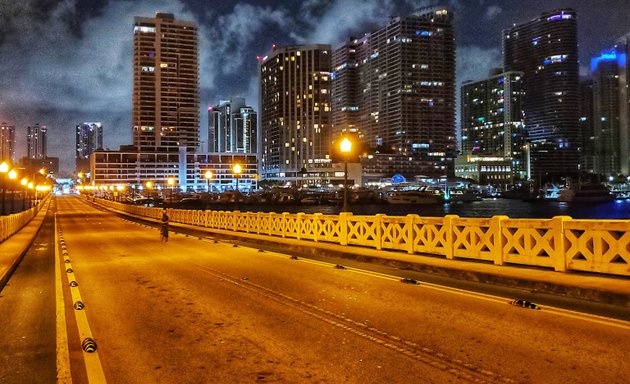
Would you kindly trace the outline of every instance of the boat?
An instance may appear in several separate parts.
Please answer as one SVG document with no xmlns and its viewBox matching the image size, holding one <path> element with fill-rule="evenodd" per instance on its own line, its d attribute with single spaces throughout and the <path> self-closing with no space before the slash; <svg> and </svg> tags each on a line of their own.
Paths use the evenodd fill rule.
<svg viewBox="0 0 630 384">
<path fill-rule="evenodd" d="M 398 191 L 390 192 L 387 197 L 387 202 L 391 204 L 436 204 L 444 202 L 444 198 L 439 194 L 428 191 L 418 190 L 406 190 L 402 191 Z"/>
<path fill-rule="evenodd" d="M 448 197 L 444 196 L 446 200 L 452 202 L 457 202 L 459 201 L 464 202 L 468 202 L 481 201 L 482 197 L 478 195 L 478 194 L 471 190 L 448 190 Z"/>
<path fill-rule="evenodd" d="M 576 202 L 591 203 L 608 202 L 614 200 L 614 195 L 610 193 L 609 189 L 604 185 L 597 183 L 588 183 L 580 185 L 561 191 L 557 201 L 562 202 Z"/>
</svg>

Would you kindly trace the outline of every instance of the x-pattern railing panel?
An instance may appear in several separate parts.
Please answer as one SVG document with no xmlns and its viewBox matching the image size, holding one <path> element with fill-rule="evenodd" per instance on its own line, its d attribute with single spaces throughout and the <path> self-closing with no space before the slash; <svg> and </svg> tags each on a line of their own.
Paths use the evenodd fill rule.
<svg viewBox="0 0 630 384">
<path fill-rule="evenodd" d="M 446 247 L 448 246 L 447 233 L 447 228 L 444 224 L 444 219 L 435 217 L 419 217 L 414 220 L 413 227 L 414 237 L 413 235 L 414 248 L 414 252 L 435 254 L 442 255 L 446 255 Z"/>
<path fill-rule="evenodd" d="M 365 246 L 375 247 L 377 242 L 377 231 L 380 224 L 371 216 L 352 216 L 348 221 L 348 244 L 353 244 Z"/>
<path fill-rule="evenodd" d="M 593 220 L 574 220 L 570 223 L 566 223 L 564 230 L 567 263 L 567 267 L 574 270 L 593 271 L 626 275 L 630 275 L 630 221 L 624 220 L 602 222 Z"/>
<path fill-rule="evenodd" d="M 511 263 L 550 267 L 554 266 L 553 259 L 555 252 L 555 233 L 551 225 L 551 219 L 547 220 L 529 219 L 511 219 L 503 221 L 502 233 L 504 241 L 503 252 L 503 261 Z"/>
<path fill-rule="evenodd" d="M 492 230 L 490 219 L 470 218 L 458 218 L 453 221 L 453 252 L 454 256 L 462 258 L 468 258 L 493 261 L 494 235 L 496 233 Z"/>
<path fill-rule="evenodd" d="M 407 246 L 406 243 L 409 239 L 406 220 L 404 217 L 384 217 L 382 224 L 382 248 L 386 249 L 405 250 Z"/>
</svg>

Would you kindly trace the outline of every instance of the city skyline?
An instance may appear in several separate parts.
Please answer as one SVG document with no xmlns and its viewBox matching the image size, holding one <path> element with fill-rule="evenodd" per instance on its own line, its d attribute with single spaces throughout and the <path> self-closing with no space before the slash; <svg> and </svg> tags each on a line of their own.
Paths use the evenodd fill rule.
<svg viewBox="0 0 630 384">
<path fill-rule="evenodd" d="M 272 44 L 340 44 L 353 34 L 360 34 L 392 18 L 431 4 L 447 5 L 455 14 L 455 31 L 457 50 L 457 90 L 464 80 L 479 80 L 486 77 L 491 69 L 501 65 L 501 30 L 528 21 L 544 12 L 563 7 L 575 8 L 578 15 L 578 37 L 581 75 L 588 75 L 589 59 L 612 46 L 615 40 L 630 30 L 627 21 L 630 11 L 624 1 L 532 1 L 525 5 L 515 1 L 374 1 L 364 2 L 342 1 L 311 1 L 303 3 L 259 2 L 227 2 L 211 8 L 203 2 L 190 0 L 177 2 L 85 1 L 51 3 L 46 9 L 35 6 L 36 1 L 13 4 L 3 0 L 0 4 L 0 28 L 3 38 L 0 42 L 0 53 L 9 59 L 1 62 L 0 89 L 0 119 L 16 127 L 16 158 L 25 156 L 26 127 L 37 122 L 49 128 L 49 155 L 61 157 L 62 171 L 71 172 L 74 161 L 66 147 L 77 123 L 93 120 L 103 121 L 107 128 L 104 134 L 105 146 L 112 149 L 131 142 L 132 46 L 130 34 L 135 16 L 153 17 L 157 11 L 172 13 L 180 20 L 189 20 L 199 24 L 200 52 L 200 133 L 203 149 L 207 146 L 205 106 L 214 105 L 218 100 L 242 95 L 254 109 L 258 108 L 258 63 L 255 56 L 268 51 Z"/>
</svg>

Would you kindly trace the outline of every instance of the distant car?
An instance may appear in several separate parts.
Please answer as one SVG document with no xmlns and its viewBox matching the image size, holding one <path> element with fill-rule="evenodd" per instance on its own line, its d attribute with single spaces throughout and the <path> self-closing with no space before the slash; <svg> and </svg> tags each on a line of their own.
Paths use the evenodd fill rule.
<svg viewBox="0 0 630 384">
<path fill-rule="evenodd" d="M 179 207 L 192 208 L 201 208 L 205 206 L 204 202 L 201 199 L 197 198 L 191 197 L 189 198 L 184 198 L 179 201 L 175 205 Z"/>
</svg>

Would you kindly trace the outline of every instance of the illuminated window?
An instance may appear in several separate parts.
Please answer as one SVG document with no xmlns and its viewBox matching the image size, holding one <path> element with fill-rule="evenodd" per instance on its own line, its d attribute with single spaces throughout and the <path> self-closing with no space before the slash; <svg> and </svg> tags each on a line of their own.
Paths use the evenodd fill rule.
<svg viewBox="0 0 630 384">
<path fill-rule="evenodd" d="M 134 29 L 134 33 L 138 32 L 143 33 L 155 33 L 155 29 L 154 27 L 142 26 L 135 26 Z"/>
</svg>

